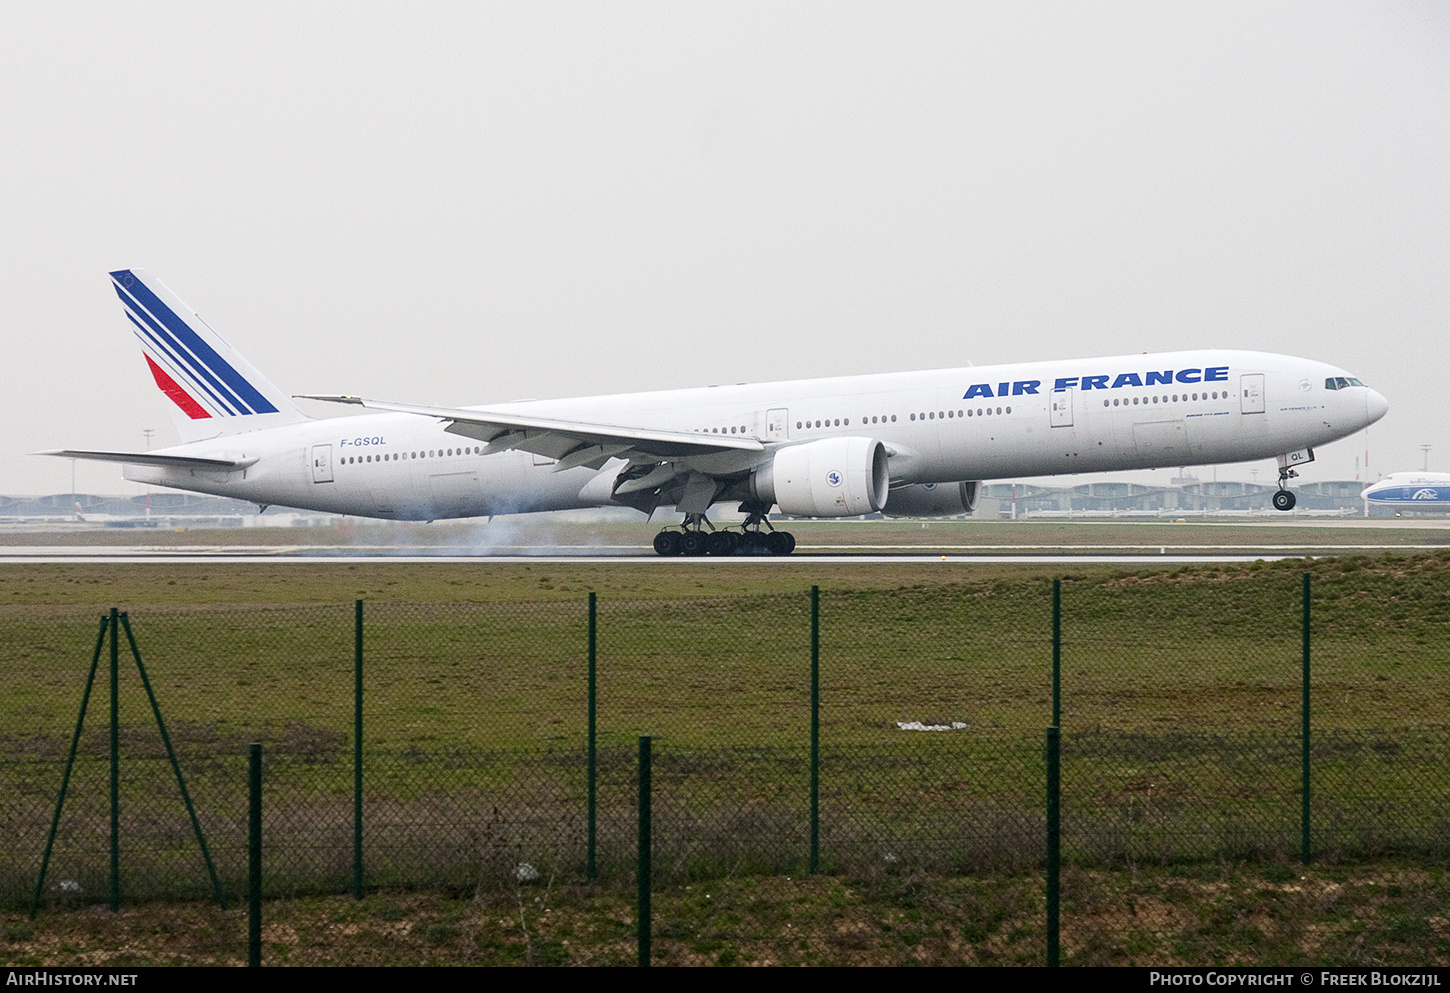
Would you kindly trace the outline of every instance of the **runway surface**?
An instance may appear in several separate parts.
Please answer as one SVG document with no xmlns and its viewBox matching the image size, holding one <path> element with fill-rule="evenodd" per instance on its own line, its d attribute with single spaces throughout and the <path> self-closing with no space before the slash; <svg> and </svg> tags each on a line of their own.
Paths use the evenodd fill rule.
<svg viewBox="0 0 1450 993">
<path fill-rule="evenodd" d="M 791 556 L 661 557 L 641 545 L 502 545 L 481 549 L 459 546 L 348 545 L 194 546 L 0 546 L 0 564 L 122 564 L 295 563 L 300 564 L 537 562 L 554 564 L 610 562 L 667 566 L 678 563 L 729 565 L 856 564 L 963 563 L 1030 564 L 1155 564 L 1224 563 L 1385 551 L 1410 552 L 1445 547 L 1440 545 L 1366 544 L 1322 546 L 1264 545 L 1136 545 L 1099 547 L 1075 545 L 961 545 L 945 546 L 802 544 Z"/>
<path fill-rule="evenodd" d="M 796 522 L 797 551 L 792 556 L 660 557 L 652 552 L 653 526 L 532 518 L 501 519 L 486 526 L 467 521 L 431 525 L 389 524 L 327 528 L 185 529 L 126 530 L 103 526 L 0 530 L 0 565 L 138 563 L 170 564 L 245 563 L 347 564 L 368 563 L 595 563 L 736 565 L 968 563 L 1077 564 L 1225 563 L 1345 555 L 1411 554 L 1450 548 L 1450 518 L 1404 519 L 1237 519 L 1230 521 L 1125 522 L 1116 520 L 988 522 Z"/>
</svg>

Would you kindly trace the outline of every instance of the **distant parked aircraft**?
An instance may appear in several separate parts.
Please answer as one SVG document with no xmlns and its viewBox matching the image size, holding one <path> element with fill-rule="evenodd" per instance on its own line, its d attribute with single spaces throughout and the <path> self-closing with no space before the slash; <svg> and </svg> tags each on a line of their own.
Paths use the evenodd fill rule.
<svg viewBox="0 0 1450 993">
<path fill-rule="evenodd" d="M 1407 510 L 1450 510 L 1450 473 L 1401 472 L 1392 474 L 1364 490 L 1361 496 L 1367 503 L 1400 508 Z"/>
</svg>

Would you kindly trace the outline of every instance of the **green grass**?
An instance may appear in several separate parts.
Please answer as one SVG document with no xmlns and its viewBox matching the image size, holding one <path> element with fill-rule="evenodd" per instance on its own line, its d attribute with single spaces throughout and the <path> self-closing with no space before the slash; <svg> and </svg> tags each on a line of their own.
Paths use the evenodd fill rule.
<svg viewBox="0 0 1450 993">
<path fill-rule="evenodd" d="M 1245 859 L 1274 864 L 1299 853 L 1298 753 L 1294 743 L 1261 736 L 1159 736 L 1085 732 L 1066 736 L 1063 765 L 1063 846 L 1068 862 L 1086 867 L 1153 866 Z M 881 867 L 916 873 L 1021 873 L 1041 865 L 1044 855 L 1042 743 L 1023 737 L 925 737 L 890 749 L 867 746 L 824 749 L 821 762 L 820 861 L 824 871 L 857 874 Z M 488 891 L 509 887 L 521 862 L 568 881 L 585 875 L 585 756 L 577 749 L 543 753 L 442 751 L 368 752 L 365 757 L 365 868 L 369 884 Z M 808 865 L 808 757 L 805 749 L 685 749 L 660 746 L 653 773 L 656 877 L 659 882 L 804 872 Z M 1397 854 L 1440 860 L 1450 853 L 1450 789 L 1442 762 L 1447 735 L 1403 733 L 1388 757 L 1376 746 L 1389 739 L 1348 733 L 1323 737 L 1316 751 L 1312 842 L 1316 859 L 1351 861 Z M 349 754 L 293 748 L 284 740 L 268 744 L 263 800 L 269 893 L 337 892 L 351 880 L 352 772 Z M 128 899 L 206 896 L 208 882 L 167 765 L 125 754 L 121 797 L 122 889 Z M 78 764 L 45 894 L 47 906 L 66 902 L 60 881 L 73 879 L 92 900 L 105 892 L 108 842 L 106 761 L 92 756 Z M 28 902 L 58 780 L 56 762 L 8 763 L 0 862 L 0 904 L 18 906 Z M 246 847 L 245 758 L 237 753 L 187 760 L 188 782 L 224 886 L 234 896 L 244 890 Z M 626 881 L 633 872 L 635 798 L 633 749 L 601 750 L 598 801 L 600 878 Z"/>
<path fill-rule="evenodd" d="M 804 859 L 810 663 L 808 583 L 821 584 L 822 849 L 829 866 L 852 872 L 885 859 L 920 870 L 1026 868 L 1041 858 L 1042 729 L 1050 722 L 1050 578 L 1044 567 L 824 567 L 807 571 L 730 567 L 524 566 L 137 566 L 0 569 L 0 578 L 29 602 L 0 608 L 0 826 L 0 886 L 8 903 L 28 895 L 104 603 L 128 608 L 139 644 L 227 880 L 240 880 L 245 744 L 261 740 L 275 765 L 277 863 L 275 885 L 300 892 L 342 886 L 350 874 L 353 594 L 367 598 L 365 702 L 370 878 L 410 885 L 496 885 L 518 860 L 549 866 L 574 879 L 582 866 L 587 589 L 599 590 L 598 719 L 605 774 L 600 803 L 611 874 L 628 873 L 634 737 L 657 736 L 666 878 L 797 870 Z M 1143 569 L 1080 568 L 1062 577 L 1064 781 L 1072 854 L 1084 865 L 1287 856 L 1297 851 L 1301 571 L 1313 574 L 1315 850 L 1346 859 L 1450 850 L 1444 702 L 1450 679 L 1450 552 L 1419 555 Z M 194 892 L 200 875 L 147 703 L 124 644 L 120 700 L 131 892 Z M 61 838 L 68 869 L 92 892 L 102 871 L 106 686 L 103 663 L 82 742 L 84 760 Z M 896 721 L 968 723 L 950 733 L 903 733 Z"/>
<path fill-rule="evenodd" d="M 356 567 L 293 568 L 251 580 L 272 602 L 246 602 L 234 586 L 246 578 L 204 567 L 168 567 L 183 578 L 163 602 L 125 598 L 137 567 L 95 567 L 130 616 L 165 715 L 193 735 L 231 742 L 298 724 L 343 737 L 351 733 L 353 640 L 350 592 L 366 598 L 366 707 L 370 746 L 533 748 L 580 744 L 586 707 L 586 588 L 599 585 L 599 723 L 606 740 L 625 742 L 643 732 L 688 746 L 805 744 L 809 698 L 809 601 L 805 587 L 818 577 L 756 568 L 749 584 L 737 576 L 625 567 L 454 567 Z M 1298 731 L 1301 669 L 1298 562 L 1147 570 L 1073 570 L 1063 583 L 1063 723 L 1071 728 Z M 825 570 L 821 611 L 822 736 L 835 745 L 899 741 L 896 721 L 962 721 L 978 732 L 1037 733 L 1050 719 L 1050 582 L 1036 571 L 940 572 L 929 566 L 909 575 Z M 1450 553 L 1409 558 L 1314 560 L 1314 720 L 1320 730 L 1442 724 L 1450 641 Z M 74 606 L 69 566 L 24 577 L 48 582 L 28 606 L 0 608 L 0 725 L 6 740 L 65 740 L 73 725 L 104 599 Z M 148 708 L 131 667 L 123 677 L 123 722 L 148 723 Z M 463 584 L 447 602 L 406 602 L 441 594 L 453 577 Z M 649 586 L 671 571 L 669 596 Z M 325 589 L 336 601 L 307 604 Z"/>
</svg>

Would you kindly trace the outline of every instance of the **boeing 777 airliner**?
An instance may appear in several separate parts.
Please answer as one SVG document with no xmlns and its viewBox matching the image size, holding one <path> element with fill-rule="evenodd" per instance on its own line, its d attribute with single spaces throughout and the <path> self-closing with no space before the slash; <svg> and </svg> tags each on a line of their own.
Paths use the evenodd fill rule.
<svg viewBox="0 0 1450 993">
<path fill-rule="evenodd" d="M 903 516 L 952 515 L 974 510 L 981 480 L 1231 462 L 1277 457 L 1281 475 L 1273 506 L 1292 510 L 1296 500 L 1286 484 L 1317 447 L 1359 431 L 1386 414 L 1386 398 L 1337 367 L 1313 360 L 1259 352 L 1216 349 L 727 386 L 449 408 L 331 396 L 305 397 L 357 405 L 378 412 L 353 418 L 316 419 L 306 415 L 161 282 L 140 269 L 109 274 L 158 388 L 168 397 L 184 444 L 148 453 L 63 450 L 43 454 L 123 463 L 129 480 L 277 505 L 388 519 L 425 520 L 608 506 L 629 506 L 647 514 L 672 505 L 684 520 L 659 532 L 653 544 L 660 554 L 790 553 L 795 539 L 767 521 L 773 507 L 791 517 L 849 517 L 879 512 Z M 747 516 L 742 526 L 715 530 L 705 515 L 712 503 L 729 501 Z"/>
</svg>

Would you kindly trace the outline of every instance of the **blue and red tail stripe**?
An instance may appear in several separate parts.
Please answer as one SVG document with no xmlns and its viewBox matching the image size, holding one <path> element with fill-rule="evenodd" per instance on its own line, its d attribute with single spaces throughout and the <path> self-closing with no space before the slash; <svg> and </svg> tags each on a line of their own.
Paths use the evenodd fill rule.
<svg viewBox="0 0 1450 993">
<path fill-rule="evenodd" d="M 143 346 L 143 353 L 154 366 L 158 358 L 177 375 L 194 382 L 194 378 L 185 374 L 181 360 L 164 344 L 156 339 L 155 335 L 128 308 L 125 312 L 127 319 L 131 321 Z M 234 415 L 238 412 L 214 393 L 205 383 L 195 386 L 196 392 L 210 408 L 211 412 L 223 416 Z"/>
<path fill-rule="evenodd" d="M 194 420 L 210 418 L 211 414 L 156 364 L 149 354 L 143 354 L 158 387 L 170 399 L 190 418 Z"/>
<path fill-rule="evenodd" d="M 152 361 L 153 376 L 160 372 L 176 391 L 170 389 L 158 378 L 158 386 L 191 417 L 197 418 L 194 408 L 206 412 L 197 397 L 208 399 L 216 406 L 215 413 L 236 415 L 274 413 L 278 409 L 204 340 L 179 316 L 128 270 L 111 272 L 117 294 L 145 344 L 192 388 L 190 393 Z M 190 409 L 178 396 L 190 401 Z"/>
</svg>

